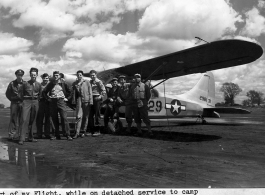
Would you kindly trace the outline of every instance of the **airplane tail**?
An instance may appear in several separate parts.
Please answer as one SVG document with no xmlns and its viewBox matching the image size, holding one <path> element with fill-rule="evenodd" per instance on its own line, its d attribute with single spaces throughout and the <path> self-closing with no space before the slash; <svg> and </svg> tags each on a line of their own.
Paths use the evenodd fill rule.
<svg viewBox="0 0 265 195">
<path fill-rule="evenodd" d="M 197 84 L 189 91 L 183 94 L 182 96 L 189 99 L 190 100 L 194 101 L 199 104 L 206 106 L 213 107 L 215 106 L 215 84 L 214 77 L 212 72 L 205 72 Z"/>
</svg>

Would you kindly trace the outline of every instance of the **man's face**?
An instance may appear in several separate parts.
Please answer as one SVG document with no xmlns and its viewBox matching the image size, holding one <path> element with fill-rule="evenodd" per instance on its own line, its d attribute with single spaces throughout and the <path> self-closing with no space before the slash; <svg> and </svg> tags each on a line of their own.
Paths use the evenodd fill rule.
<svg viewBox="0 0 265 195">
<path fill-rule="evenodd" d="M 16 74 L 17 79 L 20 80 L 22 79 L 23 75 L 24 74 Z"/>
<path fill-rule="evenodd" d="M 120 84 L 122 85 L 126 82 L 124 78 L 120 78 L 119 81 Z"/>
<path fill-rule="evenodd" d="M 33 71 L 30 73 L 30 76 L 32 81 L 36 81 L 37 76 L 38 76 L 37 72 Z"/>
<path fill-rule="evenodd" d="M 93 81 L 96 79 L 96 74 L 95 73 L 91 73 L 90 76 Z"/>
<path fill-rule="evenodd" d="M 117 81 L 113 81 L 112 84 L 113 87 L 116 87 L 118 83 Z"/>
<path fill-rule="evenodd" d="M 42 78 L 44 83 L 46 83 L 44 84 L 48 83 L 49 79 L 49 76 L 44 77 Z"/>
<path fill-rule="evenodd" d="M 54 74 L 53 76 L 56 81 L 58 81 L 60 77 L 60 75 L 58 74 Z"/>
<path fill-rule="evenodd" d="M 79 72 L 77 75 L 77 78 L 79 81 L 82 80 L 83 76 L 83 74 Z"/>
<path fill-rule="evenodd" d="M 137 76 L 135 76 L 135 80 L 137 84 L 138 83 L 141 81 L 141 77 Z"/>
</svg>

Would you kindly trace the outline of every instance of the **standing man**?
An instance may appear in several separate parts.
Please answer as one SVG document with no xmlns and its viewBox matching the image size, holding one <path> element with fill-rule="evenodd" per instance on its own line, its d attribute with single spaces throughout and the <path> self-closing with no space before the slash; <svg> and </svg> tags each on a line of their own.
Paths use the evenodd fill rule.
<svg viewBox="0 0 265 195">
<path fill-rule="evenodd" d="M 67 140 L 72 141 L 72 139 L 70 136 L 70 130 L 68 121 L 67 116 L 67 112 L 66 101 L 68 101 L 69 100 L 71 96 L 71 92 L 69 87 L 65 82 L 64 80 L 60 79 L 60 72 L 58 71 L 54 71 L 53 74 L 53 80 L 45 87 L 43 91 L 43 95 L 49 103 L 49 107 L 51 116 L 52 117 L 52 121 L 55 127 L 55 137 L 51 137 L 51 140 L 57 139 L 60 140 L 61 138 L 59 132 L 59 124 L 58 113 L 59 111 L 62 127 L 62 129 L 66 136 Z"/>
<path fill-rule="evenodd" d="M 132 109 L 128 109 L 131 103 L 132 103 L 129 96 L 129 90 L 131 85 L 130 83 L 126 83 L 125 76 L 123 75 L 121 75 L 118 77 L 119 81 L 118 79 L 120 86 L 118 95 L 117 100 L 119 102 L 120 106 L 125 106 L 125 117 L 128 125 L 126 131 L 126 133 L 130 134 L 131 133 L 132 119 Z"/>
<path fill-rule="evenodd" d="M 36 79 L 38 75 L 38 69 L 36 68 L 31 68 L 30 71 L 30 75 L 31 79 L 23 84 L 23 97 L 22 112 L 22 116 L 20 126 L 20 137 L 19 144 L 22 145 L 25 140 L 26 131 L 28 128 L 28 141 L 31 142 L 36 142 L 37 140 L 33 138 L 33 136 L 32 125 L 36 117 L 38 110 L 39 99 L 41 92 L 41 85 L 40 83 L 36 81 Z M 29 115 L 30 115 L 29 122 L 29 124 L 26 123 L 26 121 Z"/>
<path fill-rule="evenodd" d="M 41 139 L 43 135 L 43 121 L 45 118 L 44 127 L 44 136 L 48 139 L 50 139 L 50 116 L 49 107 L 49 103 L 41 93 L 39 101 L 39 107 L 36 120 L 37 124 L 37 134 L 39 139 Z M 46 73 L 45 73 L 41 76 L 43 81 L 41 84 L 41 86 L 42 92 L 47 85 L 48 85 L 49 81 L 49 75 Z"/>
<path fill-rule="evenodd" d="M 105 86 L 104 86 L 102 81 L 97 78 L 97 73 L 95 70 L 91 70 L 90 73 L 91 80 L 90 82 L 92 89 L 93 101 L 93 105 L 92 105 L 89 117 L 89 126 L 90 132 L 93 136 L 97 136 L 100 135 L 99 129 L 95 130 L 95 128 L 99 126 L 100 102 L 101 104 L 102 99 L 106 93 L 106 91 Z M 87 137 L 89 134 L 90 133 L 86 133 Z"/>
<path fill-rule="evenodd" d="M 141 124 L 141 118 L 143 121 L 146 125 L 148 129 L 148 134 L 151 136 L 153 136 L 153 134 L 151 130 L 150 120 L 148 116 L 148 107 L 147 105 L 149 100 L 151 96 L 150 90 L 149 86 L 141 82 L 141 76 L 140 74 L 136 74 L 134 75 L 135 81 L 136 82 L 132 84 L 129 91 L 129 97 L 131 97 L 132 103 L 128 108 L 132 110 L 134 117 L 135 122 L 137 125 L 138 132 L 136 133 L 140 136 L 142 135 Z"/>
<path fill-rule="evenodd" d="M 118 106 L 117 99 L 119 91 L 118 80 L 117 78 L 113 78 L 111 81 L 112 88 L 110 88 L 107 92 L 107 99 L 105 101 L 107 105 L 106 108 L 104 115 L 104 124 L 105 130 L 107 133 L 108 127 L 109 117 L 113 122 L 114 114 L 115 114 L 117 118 L 118 112 L 117 114 L 118 108 Z"/>
<path fill-rule="evenodd" d="M 24 71 L 20 69 L 19 69 L 15 72 L 16 78 L 17 79 L 13 81 L 9 83 L 9 84 L 6 91 L 6 97 L 11 101 L 10 110 L 10 120 L 9 127 L 8 131 L 9 139 L 13 139 L 18 137 L 19 136 L 19 132 L 18 131 L 22 110 L 23 94 L 23 82 L 24 82 L 22 78 L 24 74 Z"/>
<path fill-rule="evenodd" d="M 76 127 L 76 133 L 74 137 L 73 138 L 75 139 L 79 137 L 84 137 L 84 133 L 80 134 L 80 128 L 82 132 L 86 131 L 88 123 L 88 119 L 91 107 L 93 104 L 92 88 L 90 83 L 88 80 L 84 80 L 83 78 L 83 74 L 84 74 L 82 70 L 78 70 L 76 74 L 77 74 L 77 79 L 72 85 L 73 91 L 72 104 L 76 104 L 76 118 L 77 122 Z"/>
</svg>

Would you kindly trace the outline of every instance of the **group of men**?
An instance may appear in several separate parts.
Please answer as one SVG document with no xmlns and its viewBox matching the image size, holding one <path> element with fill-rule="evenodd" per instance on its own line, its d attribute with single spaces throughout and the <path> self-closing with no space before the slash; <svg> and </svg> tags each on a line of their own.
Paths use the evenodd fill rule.
<svg viewBox="0 0 265 195">
<path fill-rule="evenodd" d="M 104 128 L 108 128 L 109 119 L 119 118 L 119 106 L 125 106 L 125 115 L 128 125 L 126 132 L 131 134 L 132 116 L 134 116 L 134 120 L 137 125 L 137 135 L 142 136 L 141 125 L 141 118 L 147 127 L 149 136 L 153 135 L 151 130 L 150 121 L 148 117 L 148 101 L 151 96 L 149 86 L 141 82 L 141 74 L 134 74 L 134 83 L 126 83 L 126 77 L 122 75 L 117 78 L 112 78 L 111 83 L 112 87 L 106 89 L 102 81 L 97 78 L 97 72 L 94 70 L 89 71 L 91 80 L 84 79 L 82 69 L 76 72 L 77 79 L 70 87 L 62 77 L 60 71 L 54 71 L 51 79 L 47 73 L 41 74 L 42 83 L 39 83 L 36 79 L 38 75 L 38 68 L 31 68 L 29 72 L 30 74 L 30 81 L 23 81 L 24 71 L 20 69 L 15 72 L 16 79 L 9 83 L 6 92 L 6 97 L 11 101 L 10 110 L 10 121 L 8 133 L 10 139 L 18 139 L 18 143 L 22 146 L 26 139 L 26 133 L 29 142 L 35 142 L 38 140 L 33 136 L 32 125 L 36 119 L 37 139 L 45 138 L 53 140 L 62 138 L 59 131 L 59 121 L 58 114 L 59 112 L 63 134 L 70 141 L 77 138 L 91 135 L 96 136 L 100 135 L 99 127 L 100 109 L 104 96 L 107 95 L 107 99 L 103 102 L 106 106 L 104 117 Z M 71 138 L 70 131 L 67 115 L 67 107 L 66 102 L 76 106 L 76 134 Z M 51 129 L 55 130 L 52 133 Z"/>
</svg>

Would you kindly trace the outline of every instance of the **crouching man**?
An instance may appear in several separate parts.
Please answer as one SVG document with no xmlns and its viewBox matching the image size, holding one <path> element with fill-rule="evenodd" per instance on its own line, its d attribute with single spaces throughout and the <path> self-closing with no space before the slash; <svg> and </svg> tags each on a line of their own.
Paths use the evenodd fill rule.
<svg viewBox="0 0 265 195">
<path fill-rule="evenodd" d="M 112 123 L 113 122 L 114 114 L 116 118 L 117 116 L 118 118 L 118 104 L 117 99 L 119 91 L 118 80 L 117 78 L 113 78 L 111 81 L 112 89 L 111 87 L 108 91 L 107 89 L 107 98 L 104 103 L 106 103 L 106 109 L 104 115 L 104 128 L 107 133 L 108 129 L 108 124 L 110 118 Z"/>
</svg>

